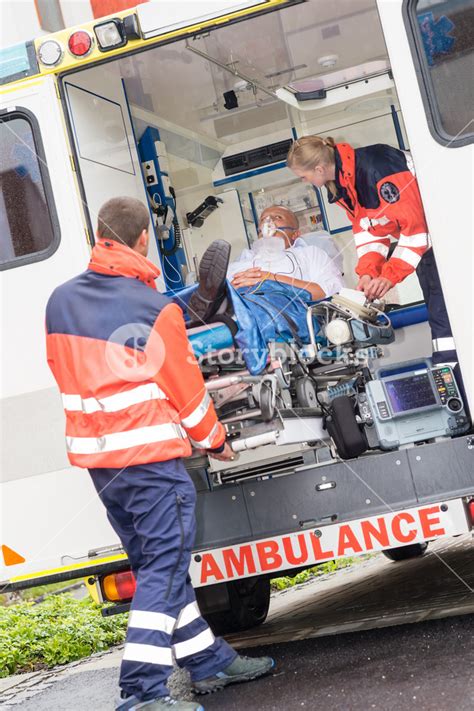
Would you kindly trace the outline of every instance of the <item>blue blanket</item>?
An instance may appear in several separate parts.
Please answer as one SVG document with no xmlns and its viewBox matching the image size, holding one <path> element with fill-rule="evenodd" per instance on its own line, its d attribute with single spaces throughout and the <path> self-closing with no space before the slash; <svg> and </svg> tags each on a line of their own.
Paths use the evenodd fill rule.
<svg viewBox="0 0 474 711">
<path fill-rule="evenodd" d="M 235 340 L 241 351 L 250 374 L 257 374 L 263 371 L 267 362 L 269 352 L 267 343 L 276 341 L 294 343 L 298 346 L 310 342 L 306 319 L 306 312 L 308 304 L 312 303 L 311 295 L 304 290 L 269 281 L 263 283 L 258 287 L 247 287 L 237 290 L 227 281 L 227 295 L 232 304 L 238 329 Z M 167 294 L 182 307 L 186 317 L 186 305 L 197 284 L 179 291 Z M 198 354 L 202 355 L 203 333 L 197 335 L 200 345 Z M 215 342 L 212 337 L 209 343 L 211 348 Z M 221 331 L 226 327 L 219 326 Z"/>
</svg>

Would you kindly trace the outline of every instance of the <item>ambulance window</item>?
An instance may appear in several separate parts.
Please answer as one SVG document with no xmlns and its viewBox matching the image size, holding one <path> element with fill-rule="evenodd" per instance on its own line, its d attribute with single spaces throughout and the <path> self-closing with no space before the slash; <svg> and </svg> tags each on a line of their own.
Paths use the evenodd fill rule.
<svg viewBox="0 0 474 711">
<path fill-rule="evenodd" d="M 432 132 L 437 141 L 450 147 L 472 143 L 474 135 L 474 86 L 472 80 L 474 68 L 474 0 L 408 0 L 405 6 L 408 10 L 408 20 L 411 27 L 412 45 L 414 39 L 414 51 L 415 63 L 419 64 L 422 91 Z"/>
<path fill-rule="evenodd" d="M 54 252 L 59 242 L 59 230 L 53 205 L 50 184 L 37 122 L 33 115 L 25 109 L 6 112 L 0 112 L 0 154 L 2 158 L 0 172 L 0 269 L 10 268 L 44 259 Z"/>
</svg>

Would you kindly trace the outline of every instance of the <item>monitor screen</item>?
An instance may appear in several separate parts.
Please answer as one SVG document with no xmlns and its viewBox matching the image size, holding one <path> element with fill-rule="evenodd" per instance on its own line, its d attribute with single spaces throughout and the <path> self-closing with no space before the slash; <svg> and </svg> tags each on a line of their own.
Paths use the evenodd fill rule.
<svg viewBox="0 0 474 711">
<path fill-rule="evenodd" d="M 424 372 L 419 374 L 413 375 L 403 378 L 385 381 L 385 387 L 391 406 L 393 413 L 399 413 L 438 404 L 436 398 L 428 373 Z"/>
</svg>

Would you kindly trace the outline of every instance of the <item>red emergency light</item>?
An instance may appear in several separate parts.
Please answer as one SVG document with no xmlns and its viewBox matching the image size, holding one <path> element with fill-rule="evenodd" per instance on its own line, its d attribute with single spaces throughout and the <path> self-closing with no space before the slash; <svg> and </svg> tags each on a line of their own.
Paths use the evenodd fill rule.
<svg viewBox="0 0 474 711">
<path fill-rule="evenodd" d="M 68 48 L 72 55 L 78 57 L 85 57 L 91 52 L 93 45 L 93 37 L 86 30 L 78 30 L 71 34 L 68 41 Z"/>
<path fill-rule="evenodd" d="M 114 602 L 131 600 L 133 598 L 136 588 L 136 581 L 132 571 L 126 571 L 122 572 L 110 574 L 102 578 L 102 589 L 104 597 L 106 600 Z"/>
</svg>

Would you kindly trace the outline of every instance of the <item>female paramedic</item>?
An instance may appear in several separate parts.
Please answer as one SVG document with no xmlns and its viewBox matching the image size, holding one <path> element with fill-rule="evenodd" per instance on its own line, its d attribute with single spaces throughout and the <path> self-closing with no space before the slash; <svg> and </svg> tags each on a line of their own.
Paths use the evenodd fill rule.
<svg viewBox="0 0 474 711">
<path fill-rule="evenodd" d="M 380 299 L 394 286 L 416 270 L 427 307 L 433 342 L 433 363 L 457 364 L 457 355 L 434 256 L 431 245 L 418 186 L 409 154 L 385 144 L 377 144 L 355 149 L 347 143 L 335 143 L 331 137 L 305 136 L 292 143 L 287 159 L 288 165 L 297 176 L 318 188 L 327 187 L 329 203 L 337 203 L 345 210 L 352 224 L 358 259 L 356 271 L 359 277 L 357 289 L 364 292 L 368 300 Z M 399 241 L 389 258 L 391 238 Z"/>
</svg>

